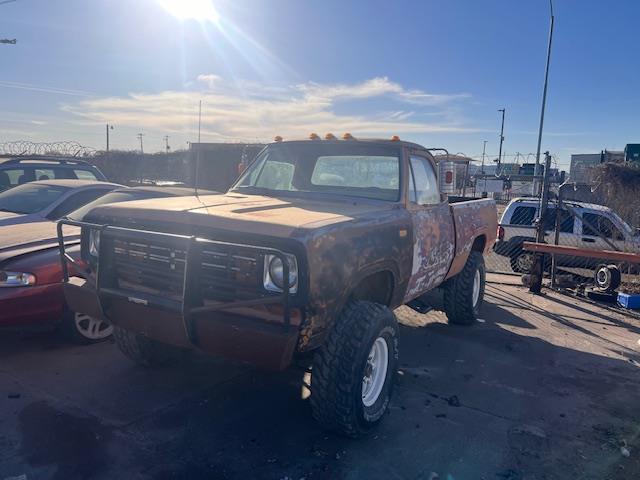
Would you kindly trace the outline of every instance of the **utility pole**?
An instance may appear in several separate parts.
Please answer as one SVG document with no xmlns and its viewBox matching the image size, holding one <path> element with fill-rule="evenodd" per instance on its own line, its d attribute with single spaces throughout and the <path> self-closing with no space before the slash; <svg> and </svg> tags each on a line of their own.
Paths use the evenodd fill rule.
<svg viewBox="0 0 640 480">
<path fill-rule="evenodd" d="M 202 142 L 201 141 L 201 122 L 202 104 L 202 100 L 200 100 L 199 103 L 199 107 L 198 126 L 198 143 Z"/>
<path fill-rule="evenodd" d="M 534 171 L 534 179 L 537 177 L 539 169 L 541 144 L 545 112 L 547 91 L 549 70 L 552 47 L 553 32 L 554 24 L 554 17 L 552 0 L 550 0 L 550 10 L 551 14 L 550 21 L 550 27 L 548 41 L 547 55 L 545 71 L 545 76 L 543 90 L 542 102 L 539 127 L 536 155 L 536 161 Z M 538 194 L 540 194 L 540 186 L 538 189 Z"/>
<path fill-rule="evenodd" d="M 142 133 L 138 133 L 137 136 L 140 142 L 140 150 L 141 154 L 144 154 L 143 145 L 143 138 L 144 134 Z"/>
<path fill-rule="evenodd" d="M 485 163 L 485 158 L 486 148 L 487 140 L 483 141 L 482 164 L 481 169 L 481 173 L 483 176 L 484 182 L 484 186 L 482 194 L 483 199 L 487 196 L 486 185 L 487 184 L 486 177 L 484 169 Z"/>
<path fill-rule="evenodd" d="M 504 130 L 505 112 L 505 108 L 503 108 L 497 111 L 502 113 L 501 128 L 500 134 L 499 155 L 497 164 L 497 168 L 496 175 L 498 175 L 500 170 L 501 164 L 502 155 L 502 151 L 504 139 Z"/>
<path fill-rule="evenodd" d="M 165 146 L 165 150 L 166 154 L 168 154 L 170 149 L 169 143 L 168 142 L 169 136 L 167 135 L 164 136 Z"/>
</svg>

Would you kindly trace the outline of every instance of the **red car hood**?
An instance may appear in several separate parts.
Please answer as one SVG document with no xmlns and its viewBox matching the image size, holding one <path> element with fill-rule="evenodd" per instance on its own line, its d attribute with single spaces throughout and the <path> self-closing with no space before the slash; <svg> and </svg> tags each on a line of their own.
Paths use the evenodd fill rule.
<svg viewBox="0 0 640 480">
<path fill-rule="evenodd" d="M 0 226 L 0 262 L 27 253 L 48 248 L 54 248 L 57 244 L 57 236 L 56 223 L 49 221 L 44 221 L 25 224 L 18 224 L 14 225 Z M 70 243 L 79 241 L 80 235 L 80 229 L 76 227 L 65 226 L 64 230 L 66 241 Z"/>
</svg>

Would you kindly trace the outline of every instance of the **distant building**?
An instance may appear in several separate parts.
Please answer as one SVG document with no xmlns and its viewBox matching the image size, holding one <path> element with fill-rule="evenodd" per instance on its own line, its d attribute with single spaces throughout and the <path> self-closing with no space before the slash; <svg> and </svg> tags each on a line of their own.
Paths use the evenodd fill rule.
<svg viewBox="0 0 640 480">
<path fill-rule="evenodd" d="M 604 150 L 599 153 L 591 154 L 571 154 L 570 180 L 571 182 L 588 184 L 593 182 L 592 173 L 593 168 L 603 163 L 621 163 L 625 161 L 625 151 L 614 151 Z"/>
</svg>

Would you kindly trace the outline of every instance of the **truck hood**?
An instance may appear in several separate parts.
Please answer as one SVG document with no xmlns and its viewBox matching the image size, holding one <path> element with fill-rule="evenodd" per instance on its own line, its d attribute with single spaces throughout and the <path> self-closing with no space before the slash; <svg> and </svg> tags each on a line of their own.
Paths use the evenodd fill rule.
<svg viewBox="0 0 640 480">
<path fill-rule="evenodd" d="M 370 212 L 392 209 L 395 203 L 354 198 L 325 200 L 284 197 L 279 198 L 235 193 L 227 194 L 142 200 L 99 206 L 86 216 L 99 222 L 118 223 L 118 219 L 124 219 L 142 226 L 146 223 L 166 223 L 190 225 L 251 233 L 259 233 L 281 237 L 289 237 L 297 229 L 313 229 L 332 224 L 351 221 Z"/>
<path fill-rule="evenodd" d="M 44 249 L 53 248 L 58 245 L 57 236 L 56 223 L 49 221 L 43 221 L 27 224 L 20 224 L 0 226 L 0 262 L 21 255 Z M 65 238 L 68 242 L 79 241 L 80 228 L 67 226 L 64 228 Z"/>
</svg>

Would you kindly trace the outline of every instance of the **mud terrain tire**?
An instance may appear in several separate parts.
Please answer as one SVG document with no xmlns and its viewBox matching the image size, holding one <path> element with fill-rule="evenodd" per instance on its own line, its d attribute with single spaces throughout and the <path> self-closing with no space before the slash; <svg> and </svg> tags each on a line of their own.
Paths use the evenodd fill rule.
<svg viewBox="0 0 640 480">
<path fill-rule="evenodd" d="M 146 367 L 157 367 L 165 365 L 171 361 L 178 358 L 180 352 L 177 348 L 156 341 L 114 325 L 113 328 L 113 336 L 118 347 L 123 354 L 137 364 Z"/>
<path fill-rule="evenodd" d="M 486 275 L 484 259 L 481 253 L 472 251 L 462 271 L 452 278 L 446 281 L 444 287 L 444 309 L 448 319 L 451 324 L 462 325 L 470 325 L 474 324 L 477 318 L 479 310 L 483 302 Z M 475 282 L 480 282 L 474 287 Z"/>
<path fill-rule="evenodd" d="M 394 384 L 398 360 L 398 324 L 394 314 L 387 306 L 365 301 L 354 301 L 348 303 L 333 327 L 323 345 L 314 356 L 311 381 L 311 406 L 314 418 L 324 427 L 349 437 L 357 437 L 367 432 L 380 421 L 387 409 Z"/>
</svg>

